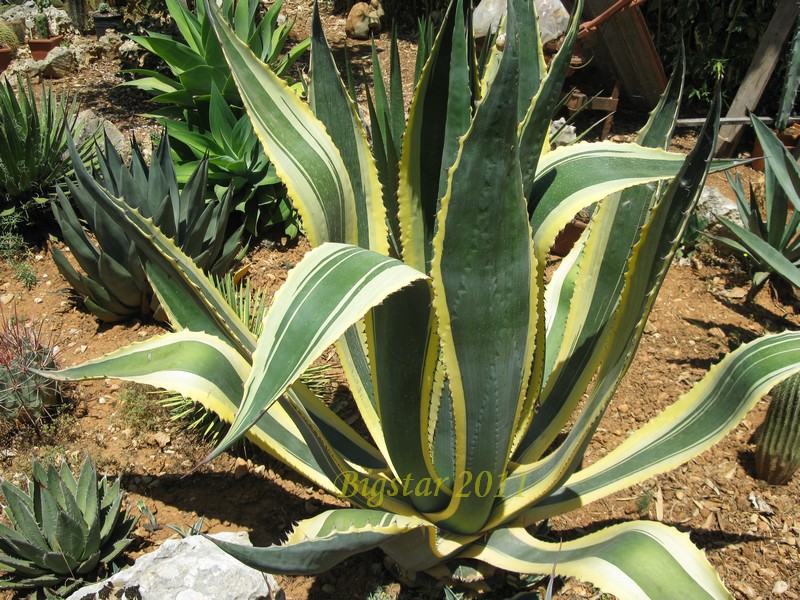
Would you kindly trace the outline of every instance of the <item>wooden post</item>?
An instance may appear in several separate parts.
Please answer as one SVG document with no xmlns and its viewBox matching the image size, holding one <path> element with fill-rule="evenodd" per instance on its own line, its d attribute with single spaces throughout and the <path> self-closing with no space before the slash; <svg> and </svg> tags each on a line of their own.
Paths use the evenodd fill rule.
<svg viewBox="0 0 800 600">
<path fill-rule="evenodd" d="M 794 25 L 800 11 L 800 5 L 797 0 L 781 0 L 763 36 L 746 74 L 731 105 L 726 117 L 743 117 L 748 109 L 754 110 L 778 62 L 783 45 Z M 735 151 L 744 126 L 740 125 L 724 125 L 720 130 L 718 141 L 718 156 L 725 157 L 732 156 Z"/>
</svg>

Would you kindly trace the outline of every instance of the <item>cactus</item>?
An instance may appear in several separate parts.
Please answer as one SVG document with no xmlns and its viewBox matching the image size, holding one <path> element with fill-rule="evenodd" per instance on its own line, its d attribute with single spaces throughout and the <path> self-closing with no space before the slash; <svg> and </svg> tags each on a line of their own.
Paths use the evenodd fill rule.
<svg viewBox="0 0 800 600">
<path fill-rule="evenodd" d="M 11 27 L 4 21 L 0 19 L 0 47 L 5 46 L 9 47 L 12 51 L 15 54 L 20 44 L 19 40 Z"/>
<path fill-rule="evenodd" d="M 49 32 L 49 27 L 46 15 L 41 12 L 34 15 L 34 23 L 37 36 L 40 39 L 46 39 L 50 37 Z"/>
<path fill-rule="evenodd" d="M 87 29 L 86 7 L 85 0 L 67 0 L 66 5 L 67 11 L 75 27 L 83 34 Z"/>
<path fill-rule="evenodd" d="M 32 371 L 35 369 L 50 369 L 55 367 L 55 348 L 43 342 L 41 327 L 31 323 L 22 324 L 15 314 L 8 321 L 3 317 L 3 323 L 0 329 L 0 419 L 16 423 L 29 422 L 37 425 L 57 403 L 58 389 L 54 382 Z"/>
<path fill-rule="evenodd" d="M 756 475 L 770 484 L 778 485 L 787 484 L 800 466 L 800 375 L 794 375 L 772 389 L 772 401 L 769 407 L 765 421 L 757 443 L 755 469 Z"/>
<path fill-rule="evenodd" d="M 782 131 L 787 127 L 789 118 L 793 107 L 800 81 L 800 21 L 796 27 L 786 71 L 786 75 L 778 113 L 776 118 L 775 127 L 778 132 Z"/>
</svg>

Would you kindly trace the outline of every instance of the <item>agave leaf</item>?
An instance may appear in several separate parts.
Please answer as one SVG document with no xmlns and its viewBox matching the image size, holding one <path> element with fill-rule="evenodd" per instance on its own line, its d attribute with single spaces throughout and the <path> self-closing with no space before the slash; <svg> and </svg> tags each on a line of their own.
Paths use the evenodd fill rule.
<svg viewBox="0 0 800 600">
<path fill-rule="evenodd" d="M 6 512 L 12 524 L 24 537 L 38 548 L 45 549 L 48 547 L 48 543 L 37 523 L 34 513 L 34 508 L 30 497 L 27 496 L 18 488 L 2 480 L 0 483 L 0 487 L 6 500 Z"/>
<path fill-rule="evenodd" d="M 44 575 L 44 570 L 34 562 L 28 560 L 20 559 L 10 556 L 0 554 L 0 569 L 11 573 L 32 576 Z M 0 579 L 0 589 L 4 589 L 3 581 L 4 580 Z"/>
<path fill-rule="evenodd" d="M 81 561 L 85 548 L 85 541 L 81 526 L 67 511 L 59 511 L 56 522 L 55 537 L 58 541 L 56 549 L 68 557 L 69 561 Z"/>
<path fill-rule="evenodd" d="M 403 261 L 419 270 L 427 272 L 432 253 L 435 220 L 439 198 L 444 195 L 447 184 L 447 170 L 455 163 L 458 146 L 458 138 L 466 132 L 469 126 L 472 109 L 472 102 L 466 44 L 467 38 L 463 0 L 450 4 L 444 24 L 436 38 L 431 54 L 420 77 L 410 111 L 403 141 L 398 198 Z"/>
<path fill-rule="evenodd" d="M 170 389 L 192 398 L 203 398 L 215 407 L 215 411 L 223 417 L 232 418 L 231 408 L 237 405 L 237 393 L 240 397 L 242 383 L 250 373 L 250 366 L 240 354 L 212 335 L 183 331 L 159 336 L 148 341 L 130 345 L 104 357 L 90 361 L 78 366 L 47 373 L 49 377 L 61 380 L 77 378 L 90 379 L 113 377 Z M 185 356 L 192 356 L 191 362 L 186 360 Z"/>
<path fill-rule="evenodd" d="M 539 541 L 520 527 L 495 529 L 486 540 L 469 549 L 464 556 L 481 560 L 497 567 L 522 573 L 545 573 L 553 570 L 557 575 L 585 580 L 620 598 L 655 599 L 665 600 L 670 598 L 715 599 L 733 599 L 703 554 L 694 546 L 687 535 L 660 523 L 636 521 L 615 525 L 573 541 L 556 543 Z"/>
<path fill-rule="evenodd" d="M 267 572 L 284 574 L 301 573 L 321 573 L 350 556 L 376 547 L 396 536 L 418 528 L 428 529 L 433 536 L 434 530 L 430 523 L 420 518 L 402 516 L 380 511 L 361 509 L 340 509 L 325 512 L 315 517 L 299 522 L 283 545 L 261 548 L 248 547 L 220 541 L 211 537 L 207 538 L 231 555 L 250 567 Z"/>
<path fill-rule="evenodd" d="M 498 70 L 478 108 L 469 131 L 462 139 L 455 164 L 449 174 L 448 188 L 437 221 L 432 270 L 434 301 L 445 368 L 451 389 L 456 432 L 456 472 L 476 475 L 453 483 L 453 497 L 447 509 L 433 518 L 448 530 L 469 534 L 480 528 L 486 520 L 501 482 L 491 477 L 486 489 L 480 489 L 477 474 L 504 472 L 510 446 L 524 397 L 524 385 L 530 379 L 537 323 L 537 284 L 533 277 L 536 263 L 533 255 L 517 149 L 517 81 L 519 46 L 514 7 L 509 5 L 506 20 L 506 43 Z M 474 186 L 474 182 L 482 177 L 498 183 L 494 186 Z M 486 147 L 503 148 L 507 151 L 487 156 Z M 494 299 L 489 305 L 485 300 L 487 293 Z M 490 214 L 494 226 L 486 226 Z M 495 227 L 504 233 L 498 237 Z"/>
<path fill-rule="evenodd" d="M 349 96 L 338 72 L 329 47 L 323 33 L 318 8 L 315 4 L 312 28 L 311 70 L 314 74 L 309 87 L 309 103 L 314 113 L 324 125 L 333 142 L 340 151 L 353 189 L 358 232 L 358 245 L 386 255 L 389 251 L 385 209 L 381 199 L 381 189 L 376 165 L 354 103 Z"/>
<path fill-rule="evenodd" d="M 232 443 L 239 439 L 304 370 L 315 360 L 324 349 L 338 339 L 353 322 L 391 293 L 425 276 L 400 262 L 357 247 L 338 244 L 325 244 L 308 253 L 290 273 L 285 284 L 275 295 L 253 355 L 253 369 L 245 384 L 244 398 L 230 431 L 206 461 L 218 455 Z"/>
<path fill-rule="evenodd" d="M 763 265 L 768 265 L 770 269 L 794 285 L 800 287 L 800 269 L 790 260 L 768 242 L 757 235 L 722 216 L 717 216 L 719 222 L 734 236 L 734 240 L 738 241 L 738 248 L 745 253 L 750 253 Z M 726 245 L 734 246 L 729 241 L 725 240 Z M 716 236 L 708 236 L 714 239 L 720 239 Z"/>
<path fill-rule="evenodd" d="M 526 513 L 525 521 L 537 520 L 558 506 L 558 512 L 587 503 L 676 467 L 717 443 L 739 423 L 760 398 L 778 383 L 800 369 L 800 334 L 788 332 L 760 338 L 740 347 L 728 355 L 686 394 L 592 466 L 574 475 L 557 491 Z"/>
<path fill-rule="evenodd" d="M 223 20 L 216 7 L 207 1 L 205 9 L 222 46 L 257 134 L 302 217 L 310 241 L 314 246 L 326 241 L 358 243 L 358 227 L 353 189 L 340 153 L 326 131 L 324 126 L 286 84 L 265 65 L 259 61 Z"/>
<path fill-rule="evenodd" d="M 541 193 L 534 189 L 534 181 L 542 169 L 537 165 L 549 136 L 550 120 L 561 95 L 564 79 L 568 70 L 577 38 L 580 20 L 583 8 L 583 0 L 578 0 L 573 8 L 569 26 L 567 30 L 561 47 L 551 63 L 548 71 L 542 81 L 538 91 L 529 104 L 527 112 L 520 124 L 520 148 L 521 168 L 525 195 L 534 206 Z"/>
</svg>

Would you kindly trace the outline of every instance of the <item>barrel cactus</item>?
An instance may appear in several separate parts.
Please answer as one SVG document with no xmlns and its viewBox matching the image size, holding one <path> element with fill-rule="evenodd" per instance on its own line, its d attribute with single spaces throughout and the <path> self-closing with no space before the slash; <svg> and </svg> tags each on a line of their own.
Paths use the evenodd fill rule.
<svg viewBox="0 0 800 600">
<path fill-rule="evenodd" d="M 15 54 L 20 45 L 20 42 L 17 36 L 11 27 L 4 21 L 0 19 L 0 47 L 5 46 L 9 47 L 12 51 Z"/>
<path fill-rule="evenodd" d="M 16 315 L 8 320 L 4 318 L 0 333 L 0 417 L 3 421 L 20 423 L 29 422 L 36 424 L 55 407 L 58 397 L 58 388 L 54 382 L 34 372 L 33 369 L 50 369 L 55 367 L 55 348 L 44 342 L 40 326 L 29 323 L 23 325 Z"/>
<path fill-rule="evenodd" d="M 35 588 L 44 589 L 52 596 L 63 597 L 97 572 L 104 565 L 111 564 L 131 542 L 130 533 L 137 520 L 121 510 L 123 495 L 118 478 L 112 485 L 103 477 L 99 482 L 95 467 L 87 456 L 76 479 L 65 462 L 57 469 L 52 466 L 44 467 L 34 459 L 32 480 L 28 479 L 27 492 L 1 479 L 0 488 L 5 498 L 4 509 L 12 527 L 0 524 L 0 569 L 7 572 L 0 580 L 0 589 L 22 590 Z"/>
<path fill-rule="evenodd" d="M 770 484 L 781 485 L 788 483 L 800 466 L 800 376 L 795 375 L 784 381 L 772 390 L 772 401 L 769 407 L 766 418 L 757 443 L 755 468 L 757 476 Z"/>
</svg>

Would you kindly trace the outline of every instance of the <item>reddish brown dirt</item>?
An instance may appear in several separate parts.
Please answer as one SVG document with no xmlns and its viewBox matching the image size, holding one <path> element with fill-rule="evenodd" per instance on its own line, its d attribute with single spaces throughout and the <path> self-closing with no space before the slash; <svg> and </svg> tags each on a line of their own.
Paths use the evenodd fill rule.
<svg viewBox="0 0 800 600">
<path fill-rule="evenodd" d="M 159 522 L 156 529 L 141 521 L 129 561 L 175 535 L 165 524 L 188 527 L 204 515 L 204 532 L 246 528 L 257 546 L 277 542 L 293 522 L 343 503 L 320 492 L 264 454 L 252 450 L 236 455 L 227 454 L 194 472 L 193 468 L 211 448 L 161 415 L 150 429 L 141 430 L 122 415 L 124 384 L 110 381 L 66 386 L 63 395 L 72 408 L 39 434 L 29 429 L 7 432 L 2 440 L 1 476 L 19 482 L 29 470 L 31 455 L 50 461 L 62 457 L 75 465 L 89 452 L 105 474 L 122 477 L 129 507 L 142 500 Z M 736 598 L 799 598 L 798 570 L 800 547 L 800 475 L 787 486 L 769 486 L 753 477 L 754 436 L 764 418 L 768 400 L 764 399 L 722 443 L 680 468 L 553 521 L 553 537 L 570 538 L 625 519 L 658 519 L 691 533 L 693 541 L 704 550 Z M 715 362 L 736 346 L 763 333 L 798 328 L 798 304 L 777 302 L 765 290 L 750 304 L 743 299 L 749 282 L 738 263 L 700 252 L 685 265 L 672 267 L 651 317 L 634 365 L 624 380 L 587 453 L 586 463 L 593 462 L 684 392 Z M 56 270 L 46 246 L 28 260 L 39 280 L 29 291 L 15 278 L 13 266 L 0 262 L 0 292 L 6 313 L 15 305 L 19 318 L 41 320 L 59 343 L 59 365 L 75 364 L 164 331 L 158 323 L 99 324 L 83 307 Z M 323 576 L 278 578 L 290 600 L 364 598 L 382 588 L 389 597 L 420 597 L 420 592 L 400 586 L 383 567 L 381 553 L 374 552 L 352 558 Z M 135 115 L 144 111 L 141 98 L 107 90 L 116 79 L 116 63 L 105 61 L 81 77 L 59 83 L 58 87 L 77 88 L 84 102 L 109 115 L 126 130 L 147 131 L 152 125 Z M 248 257 L 253 280 L 274 292 L 307 247 L 288 250 L 260 248 Z M 559 589 L 556 598 L 601 597 L 597 590 L 570 579 Z M 310 3 L 288 0 L 288 17 L 298 16 L 298 32 L 307 33 Z M 325 14 L 326 29 L 335 45 L 343 43 L 344 19 Z M 413 43 L 403 41 L 401 47 L 407 84 L 413 71 Z M 357 43 L 356 56 L 368 61 L 368 45 Z M 765 501 L 770 511 L 755 509 L 751 496 Z M 386 34 L 379 41 L 382 58 L 389 54 Z M 717 175 L 712 182 L 719 187 L 724 179 Z"/>
</svg>

